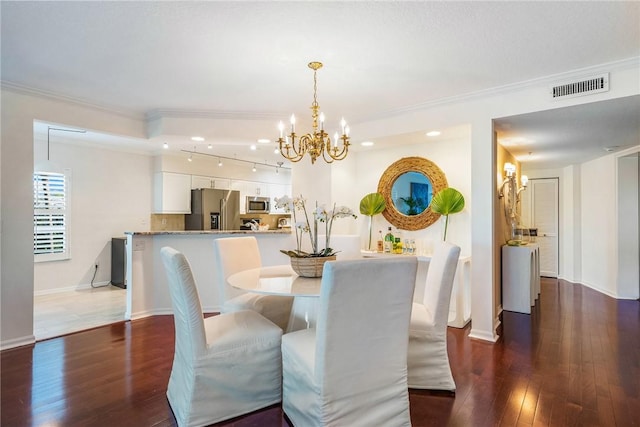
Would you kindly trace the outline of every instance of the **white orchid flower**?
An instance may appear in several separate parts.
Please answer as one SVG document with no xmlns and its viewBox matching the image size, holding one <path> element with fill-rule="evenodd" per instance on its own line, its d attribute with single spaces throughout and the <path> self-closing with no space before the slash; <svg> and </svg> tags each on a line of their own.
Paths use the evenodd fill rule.
<svg viewBox="0 0 640 427">
<path fill-rule="evenodd" d="M 343 218 L 350 217 L 357 218 L 357 217 L 351 209 L 346 206 L 340 206 L 336 208 L 335 208 L 331 215 L 332 218 Z"/>
<path fill-rule="evenodd" d="M 275 198 L 276 208 L 280 209 L 284 209 L 285 212 L 291 212 L 294 208 L 294 199 L 290 198 L 290 197 L 286 195 L 279 198 Z"/>
</svg>

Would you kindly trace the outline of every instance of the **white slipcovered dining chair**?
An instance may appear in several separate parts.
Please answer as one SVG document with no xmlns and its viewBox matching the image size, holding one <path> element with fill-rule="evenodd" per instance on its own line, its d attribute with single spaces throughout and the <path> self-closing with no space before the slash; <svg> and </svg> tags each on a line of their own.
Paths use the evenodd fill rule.
<svg viewBox="0 0 640 427">
<path fill-rule="evenodd" d="M 442 242 L 436 245 L 427 273 L 423 301 L 413 303 L 409 335 L 409 343 L 407 367 L 408 371 L 408 383 L 410 388 L 455 391 L 456 386 L 452 375 L 447 350 L 447 328 L 452 288 L 460 252 L 460 247 L 446 242 Z"/>
<path fill-rule="evenodd" d="M 409 322 L 417 265 L 415 257 L 336 261 L 328 262 L 324 266 L 316 328 L 301 330 L 284 335 L 282 341 L 283 371 L 283 410 L 296 427 L 324 426 L 410 426 L 410 419 L 406 368 Z"/>
<path fill-rule="evenodd" d="M 282 330 L 256 312 L 248 310 L 204 318 L 195 282 L 188 262 L 184 255 L 170 247 L 162 247 L 161 255 L 167 276 L 173 306 L 175 329 L 175 346 L 173 363 L 167 389 L 167 397 L 179 426 L 203 426 L 238 416 L 277 403 L 281 401 L 281 342 Z"/>
<path fill-rule="evenodd" d="M 227 284 L 227 278 L 231 275 L 244 270 L 262 267 L 258 244 L 256 238 L 252 236 L 240 237 L 223 238 L 214 240 L 215 255 L 217 264 L 219 293 L 221 300 L 221 313 L 227 313 L 247 309 L 256 311 L 277 325 L 282 329 L 286 330 L 289 320 L 294 297 L 266 295 L 261 295 L 242 291 L 233 288 Z"/>
</svg>

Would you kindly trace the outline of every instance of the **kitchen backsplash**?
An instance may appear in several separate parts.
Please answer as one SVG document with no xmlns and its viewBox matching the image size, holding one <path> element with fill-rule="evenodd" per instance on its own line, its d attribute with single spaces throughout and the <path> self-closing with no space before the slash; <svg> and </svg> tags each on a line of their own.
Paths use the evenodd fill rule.
<svg viewBox="0 0 640 427">
<path fill-rule="evenodd" d="M 150 225 L 151 231 L 163 231 L 167 230 L 172 231 L 180 231 L 185 229 L 185 218 L 184 214 L 151 214 Z"/>
<path fill-rule="evenodd" d="M 185 216 L 182 214 L 150 214 L 150 224 L 151 231 L 180 231 L 185 229 Z M 262 225 L 269 225 L 269 230 L 277 229 L 279 218 L 289 218 L 290 215 L 257 214 L 244 214 L 239 216 L 242 219 L 258 219 Z"/>
<path fill-rule="evenodd" d="M 263 214 L 244 214 L 240 215 L 241 219 L 258 219 L 261 225 L 269 225 L 269 229 L 273 230 L 277 229 L 278 223 L 279 218 L 290 218 L 290 215 L 285 215 Z"/>
</svg>

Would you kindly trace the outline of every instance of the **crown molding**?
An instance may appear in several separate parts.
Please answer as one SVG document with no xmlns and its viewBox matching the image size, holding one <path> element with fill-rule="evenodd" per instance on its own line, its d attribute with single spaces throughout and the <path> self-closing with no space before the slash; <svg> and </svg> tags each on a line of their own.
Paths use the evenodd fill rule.
<svg viewBox="0 0 640 427">
<path fill-rule="evenodd" d="M 636 68 L 640 67 L 640 56 L 583 68 L 482 90 L 434 100 L 385 111 L 375 114 L 352 119 L 351 123 L 360 123 L 391 118 L 405 114 L 422 111 L 448 105 L 516 92 L 528 88 L 548 85 L 578 77 L 582 77 L 586 74 L 592 74 Z M 194 118 L 236 120 L 272 120 L 276 121 L 288 115 L 284 113 L 233 111 L 184 110 L 174 109 L 155 109 L 144 113 L 124 110 L 113 107 L 102 105 L 63 95 L 6 81 L 0 81 L 2 89 L 24 94 L 51 99 L 71 104 L 78 105 L 120 116 L 130 119 L 140 120 L 148 122 L 165 118 Z"/>
<path fill-rule="evenodd" d="M 139 112 L 129 110 L 125 110 L 110 106 L 94 103 L 81 99 L 48 91 L 42 89 L 31 87 L 8 81 L 1 80 L 0 87 L 5 90 L 21 94 L 43 98 L 65 103 L 70 105 L 81 106 L 87 108 L 120 116 L 124 118 L 137 120 L 141 121 L 145 121 L 145 115 Z"/>
<path fill-rule="evenodd" d="M 287 114 L 280 113 L 260 112 L 234 111 L 219 111 L 197 110 L 160 109 L 148 111 L 145 118 L 150 121 L 165 118 L 194 118 L 215 119 L 238 120 L 269 120 L 271 121 L 280 119 Z"/>
<path fill-rule="evenodd" d="M 556 74 L 482 90 L 439 99 L 412 105 L 392 110 L 388 110 L 380 113 L 352 120 L 352 123 L 359 123 L 386 119 L 409 113 L 421 111 L 452 104 L 500 95 L 517 92 L 527 88 L 551 85 L 558 82 L 583 77 L 587 74 L 597 74 L 606 72 L 617 71 L 640 67 L 640 57 L 632 57 L 626 59 L 582 68 L 574 70 Z"/>
</svg>

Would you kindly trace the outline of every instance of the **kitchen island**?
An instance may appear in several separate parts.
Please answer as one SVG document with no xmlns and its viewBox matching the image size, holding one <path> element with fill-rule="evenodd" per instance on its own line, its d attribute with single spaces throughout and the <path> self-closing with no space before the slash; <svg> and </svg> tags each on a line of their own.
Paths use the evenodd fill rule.
<svg viewBox="0 0 640 427">
<path fill-rule="evenodd" d="M 286 264 L 290 259 L 279 251 L 282 249 L 290 249 L 295 247 L 295 236 L 290 229 L 278 229 L 280 230 L 256 231 L 234 230 L 226 231 L 159 231 L 125 232 L 127 238 L 126 251 L 126 272 L 127 298 L 125 316 L 126 320 L 135 319 L 154 315 L 173 314 L 171 300 L 165 273 L 160 254 L 160 249 L 165 246 L 169 246 L 185 254 L 191 265 L 204 312 L 219 312 L 221 303 L 218 291 L 218 281 L 213 241 L 218 238 L 235 237 L 246 235 L 255 236 L 258 242 L 263 266 Z"/>
</svg>

